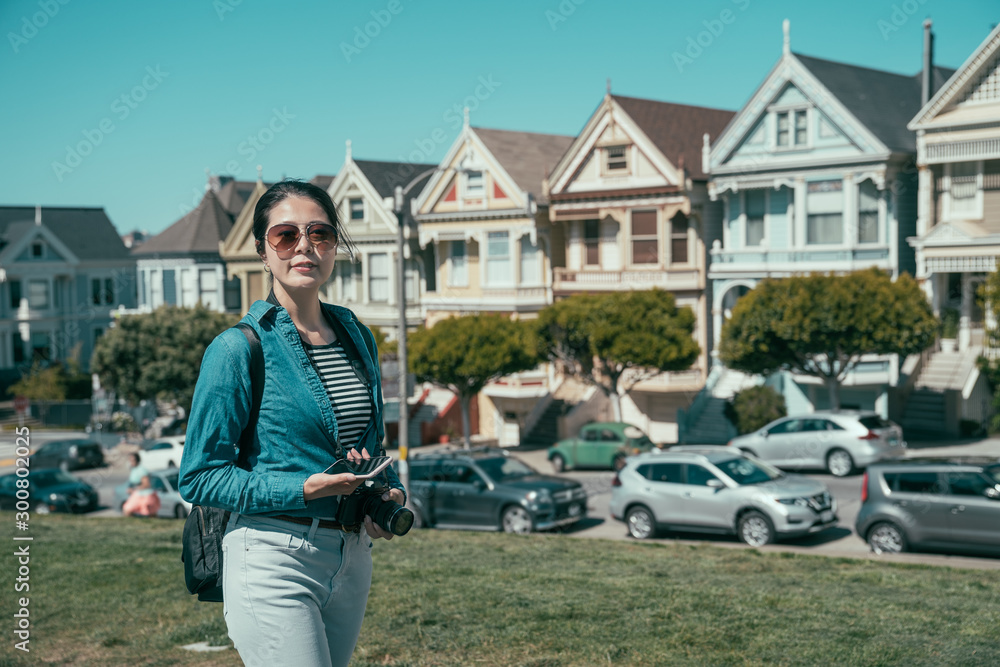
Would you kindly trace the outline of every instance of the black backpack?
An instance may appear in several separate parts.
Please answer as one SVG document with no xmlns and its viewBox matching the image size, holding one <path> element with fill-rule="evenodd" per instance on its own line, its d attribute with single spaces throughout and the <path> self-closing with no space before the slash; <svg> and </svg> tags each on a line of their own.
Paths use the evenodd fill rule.
<svg viewBox="0 0 1000 667">
<path fill-rule="evenodd" d="M 201 601 L 223 602 L 222 585 L 222 541 L 231 511 L 205 506 L 194 506 L 184 525 L 182 543 L 182 558 L 187 589 Z M 252 443 L 262 397 L 265 371 L 262 348 L 256 331 L 248 324 L 241 322 L 234 326 L 243 332 L 250 346 L 251 358 L 250 366 L 253 401 L 248 423 L 240 435 L 237 464 L 246 468 L 246 459 Z"/>
</svg>

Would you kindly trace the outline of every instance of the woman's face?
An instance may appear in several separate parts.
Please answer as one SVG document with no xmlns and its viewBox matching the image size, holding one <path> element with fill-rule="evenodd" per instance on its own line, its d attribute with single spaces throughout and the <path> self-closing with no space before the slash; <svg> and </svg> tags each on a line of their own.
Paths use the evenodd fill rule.
<svg viewBox="0 0 1000 667">
<path fill-rule="evenodd" d="M 332 225 L 323 208 L 311 199 L 293 196 L 288 196 L 270 210 L 268 221 L 268 232 L 277 225 L 292 225 L 298 228 L 299 238 L 289 250 L 275 250 L 265 236 L 261 258 L 270 269 L 275 283 L 283 288 L 286 292 L 306 289 L 317 291 L 329 278 L 333 269 L 337 247 L 335 242 L 325 247 L 314 246 L 305 232 L 314 223 Z"/>
</svg>

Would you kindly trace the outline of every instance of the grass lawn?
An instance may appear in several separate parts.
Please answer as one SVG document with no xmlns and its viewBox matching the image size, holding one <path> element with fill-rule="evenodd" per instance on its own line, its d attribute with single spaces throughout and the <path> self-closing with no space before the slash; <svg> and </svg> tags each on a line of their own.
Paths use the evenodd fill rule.
<svg viewBox="0 0 1000 667">
<path fill-rule="evenodd" d="M 726 665 L 730 664 L 879 665 L 1000 665 L 1000 582 L 989 572 L 695 546 L 576 539 L 552 535 L 516 536 L 462 532 L 419 531 L 375 547 L 375 578 L 354 665 Z M 229 645 L 220 604 L 200 603 L 186 593 L 179 556 L 181 521 L 33 515 L 31 525 L 30 655 L 14 649 L 13 622 L 17 562 L 9 545 L 2 560 L 4 637 L 0 665 L 241 665 L 235 650 L 194 654 L 178 647 L 194 642 Z M 13 530 L 13 514 L 0 513 L 3 521 Z"/>
</svg>

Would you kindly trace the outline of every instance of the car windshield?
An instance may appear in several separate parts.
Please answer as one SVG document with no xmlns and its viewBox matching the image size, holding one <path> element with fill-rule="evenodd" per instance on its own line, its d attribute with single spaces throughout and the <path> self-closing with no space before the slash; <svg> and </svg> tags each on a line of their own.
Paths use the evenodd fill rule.
<svg viewBox="0 0 1000 667">
<path fill-rule="evenodd" d="M 68 473 L 60 470 L 45 470 L 31 473 L 31 483 L 39 487 L 45 487 L 69 483 L 74 483 L 78 481 L 77 479 Z"/>
<path fill-rule="evenodd" d="M 984 468 L 984 473 L 993 480 L 995 483 L 1000 484 L 1000 464 L 993 465 L 989 465 Z"/>
<path fill-rule="evenodd" d="M 734 458 L 715 463 L 715 465 L 737 483 L 741 485 L 749 485 L 758 484 L 778 479 L 784 476 L 782 472 L 765 463 L 744 458 Z"/>
<path fill-rule="evenodd" d="M 537 474 L 537 472 L 526 464 L 517 459 L 504 457 L 496 457 L 498 458 L 481 459 L 476 462 L 485 473 L 495 482 L 501 482 Z"/>
</svg>

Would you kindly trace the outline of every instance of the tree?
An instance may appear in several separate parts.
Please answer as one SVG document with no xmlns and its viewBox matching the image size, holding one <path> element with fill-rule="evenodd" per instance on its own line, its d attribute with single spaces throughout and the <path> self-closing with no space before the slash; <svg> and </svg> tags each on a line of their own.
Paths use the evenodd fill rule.
<svg viewBox="0 0 1000 667">
<path fill-rule="evenodd" d="M 371 326 L 370 329 L 372 331 L 379 357 L 380 364 L 387 358 L 395 358 L 398 350 L 398 342 L 394 340 L 390 342 L 387 338 L 387 334 L 378 326 Z"/>
<path fill-rule="evenodd" d="M 442 320 L 430 328 L 421 328 L 408 337 L 408 367 L 420 382 L 430 382 L 456 393 L 460 403 L 465 447 L 470 447 L 469 402 L 490 382 L 504 376 L 534 368 L 539 362 L 531 337 L 531 330 L 524 322 L 512 320 L 502 315 L 470 315 Z"/>
<path fill-rule="evenodd" d="M 907 273 L 893 281 L 886 272 L 873 268 L 844 275 L 817 274 L 765 280 L 738 301 L 721 332 L 720 357 L 728 367 L 746 372 L 764 374 L 785 370 L 821 378 L 828 387 L 830 408 L 839 409 L 839 386 L 865 355 L 895 354 L 904 356 L 920 352 L 931 344 L 940 326 L 919 286 Z"/>
<path fill-rule="evenodd" d="M 211 311 L 200 304 L 194 308 L 163 306 L 149 314 L 129 315 L 118 318 L 114 327 L 106 331 L 97 341 L 91 361 L 91 370 L 98 374 L 102 385 L 134 404 L 143 399 L 160 399 L 176 401 L 185 411 L 189 410 L 203 355 L 207 347 L 220 332 L 236 323 L 237 316 Z"/>
<path fill-rule="evenodd" d="M 597 387 L 610 399 L 615 420 L 622 420 L 620 396 L 628 391 L 638 382 L 663 372 L 688 369 L 700 355 L 700 348 L 693 338 L 695 316 L 689 307 L 677 308 L 672 293 L 655 289 L 646 291 L 617 292 L 603 295 L 578 294 L 542 309 L 536 324 L 540 354 L 558 364 L 563 371 Z M 622 382 L 627 372 L 628 382 Z"/>
</svg>

